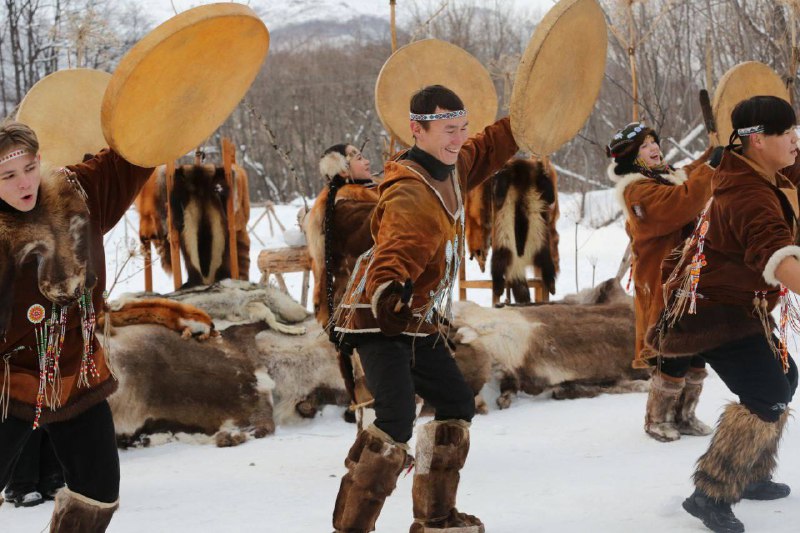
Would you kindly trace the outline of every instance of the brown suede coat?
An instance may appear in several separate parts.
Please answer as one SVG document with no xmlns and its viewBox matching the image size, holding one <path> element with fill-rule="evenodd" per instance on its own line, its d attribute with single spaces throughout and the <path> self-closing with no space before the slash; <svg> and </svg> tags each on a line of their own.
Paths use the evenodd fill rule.
<svg viewBox="0 0 800 533">
<path fill-rule="evenodd" d="M 648 359 L 658 355 L 644 344 L 644 338 L 648 328 L 657 322 L 664 307 L 661 284 L 661 262 L 691 233 L 695 221 L 710 197 L 713 169 L 705 163 L 712 152 L 709 148 L 699 159 L 674 172 L 662 176 L 667 183 L 663 183 L 638 173 L 619 176 L 613 173 L 613 163 L 609 170 L 609 175 L 612 179 L 617 178 L 616 193 L 626 218 L 626 231 L 631 239 L 632 255 L 632 272 L 635 295 L 636 337 L 633 367 L 642 368 L 649 366 Z"/>
<path fill-rule="evenodd" d="M 371 216 L 378 201 L 378 188 L 355 184 L 348 184 L 341 187 L 336 194 L 333 227 L 334 240 L 333 244 L 331 268 L 333 272 L 334 296 L 334 310 L 341 299 L 355 264 L 356 259 L 373 245 L 373 241 L 370 226 Z M 326 204 L 330 188 L 325 187 L 316 199 L 304 224 L 314 279 L 313 301 L 315 317 L 322 327 L 327 327 L 330 318 L 327 303 L 324 225 Z"/>
<path fill-rule="evenodd" d="M 106 274 L 103 235 L 112 229 L 122 217 L 152 172 L 153 168 L 140 168 L 129 163 L 112 151 L 104 150 L 93 159 L 67 168 L 74 173 L 87 194 L 90 217 L 90 243 L 97 281 L 92 296 L 95 312 L 103 309 L 102 294 L 106 287 Z M 13 311 L 6 342 L 0 339 L 0 358 L 11 354 L 0 378 L 0 384 L 9 379 L 10 387 L 5 392 L 10 395 L 9 414 L 33 422 L 39 381 L 39 367 L 37 355 L 32 348 L 35 342 L 34 326 L 27 319 L 27 309 L 37 302 L 50 311 L 51 305 L 39 291 L 35 259 L 18 274 L 15 284 Z M 70 419 L 103 400 L 117 389 L 117 381 L 111 376 L 101 345 L 94 339 L 94 359 L 100 376 L 96 379 L 90 378 L 90 388 L 77 386 L 83 349 L 80 320 L 76 305 L 69 310 L 64 342 L 59 364 L 62 383 L 60 406 L 54 409 L 45 404 L 40 419 L 40 423 L 55 422 Z M 21 346 L 25 348 L 18 351 L 12 351 Z"/>
<path fill-rule="evenodd" d="M 352 333 L 380 332 L 374 313 L 374 304 L 383 289 L 392 281 L 404 282 L 409 278 L 413 283 L 413 294 L 411 306 L 417 313 L 404 333 L 427 335 L 438 331 L 436 325 L 418 314 L 429 307 L 432 292 L 439 290 L 444 280 L 452 286 L 456 283 L 457 272 L 453 272 L 454 260 L 463 252 L 464 236 L 461 229 L 465 194 L 489 177 L 517 152 L 518 147 L 512 135 L 509 118 L 504 118 L 491 125 L 465 143 L 458 156 L 456 172 L 461 194 L 456 212 L 449 212 L 439 194 L 430 183 L 432 179 L 422 167 L 411 161 L 390 161 L 385 164 L 385 178 L 379 187 L 380 197 L 371 222 L 371 232 L 375 243 L 371 259 L 363 261 L 358 271 L 354 273 L 354 288 L 364 279 L 364 291 L 354 297 L 352 292 L 346 294 L 340 307 L 342 312 L 337 324 L 337 331 Z M 457 249 L 452 249 L 451 264 L 447 260 L 447 250 L 458 235 Z"/>
<path fill-rule="evenodd" d="M 712 181 L 713 200 L 708 213 L 709 226 L 704 247 L 706 262 L 700 273 L 696 314 L 684 314 L 675 326 L 666 330 L 660 342 L 653 327 L 647 334 L 647 343 L 659 347 L 665 356 L 679 356 L 715 348 L 725 343 L 759 333 L 767 333 L 754 308 L 755 291 L 766 292 L 767 311 L 771 311 L 777 303 L 780 284 L 774 274 L 782 259 L 789 256 L 800 258 L 800 247 L 794 246 L 796 213 L 787 197 L 797 194 L 793 184 L 780 173 L 776 179 L 765 177 L 753 162 L 727 149 Z M 680 287 L 696 246 L 687 246 L 683 252 L 681 275 L 663 287 L 670 294 Z M 672 269 L 666 262 L 662 274 L 666 282 Z"/>
</svg>

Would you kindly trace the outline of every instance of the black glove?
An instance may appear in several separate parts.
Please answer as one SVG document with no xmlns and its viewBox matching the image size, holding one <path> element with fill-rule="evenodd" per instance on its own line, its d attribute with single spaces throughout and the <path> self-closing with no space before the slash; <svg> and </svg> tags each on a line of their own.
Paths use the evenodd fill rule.
<svg viewBox="0 0 800 533">
<path fill-rule="evenodd" d="M 717 168 L 721 161 L 724 150 L 724 147 L 720 146 L 716 146 L 713 151 L 711 155 L 708 160 L 708 165 L 713 168 Z"/>
<path fill-rule="evenodd" d="M 413 318 L 413 315 L 409 305 L 413 291 L 413 286 L 411 280 L 407 280 L 402 286 L 398 281 L 392 281 L 383 291 L 379 297 L 376 306 L 376 318 L 380 329 L 383 334 L 387 336 L 395 336 L 403 333 Z"/>
</svg>

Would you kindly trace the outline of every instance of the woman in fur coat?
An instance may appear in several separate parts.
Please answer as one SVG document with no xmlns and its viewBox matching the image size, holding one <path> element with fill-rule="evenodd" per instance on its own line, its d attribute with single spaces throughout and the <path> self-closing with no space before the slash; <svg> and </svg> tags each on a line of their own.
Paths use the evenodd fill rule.
<svg viewBox="0 0 800 533">
<path fill-rule="evenodd" d="M 626 230 L 631 239 L 632 276 L 635 292 L 636 338 L 634 368 L 655 366 L 647 402 L 644 428 L 647 434 L 659 441 L 675 441 L 683 435 L 708 435 L 712 429 L 694 416 L 707 372 L 703 359 L 696 356 L 660 361 L 655 351 L 644 344 L 644 336 L 648 327 L 657 321 L 664 307 L 661 286 L 661 263 L 690 233 L 697 217 L 710 197 L 710 186 L 713 170 L 706 162 L 711 154 L 711 148 L 699 159 L 677 170 L 664 163 L 656 132 L 640 123 L 634 122 L 617 132 L 607 147 L 607 154 L 615 159 L 608 169 L 609 178 L 616 183 L 616 195 L 626 219 Z"/>
<path fill-rule="evenodd" d="M 778 444 L 789 415 L 788 405 L 797 387 L 797 368 L 787 349 L 787 326 L 797 314 L 792 293 L 800 293 L 800 247 L 795 245 L 798 210 L 797 190 L 780 170 L 795 163 L 798 151 L 795 114 L 790 103 L 773 96 L 758 96 L 738 103 L 731 114 L 733 133 L 712 182 L 712 198 L 675 268 L 667 273 L 664 290 L 670 301 L 662 320 L 647 333 L 647 342 L 656 347 L 665 359 L 700 353 L 740 402 L 726 405 L 708 450 L 698 461 L 694 475 L 695 492 L 684 501 L 683 508 L 717 533 L 743 533 L 744 525 L 734 516 L 730 506 L 742 499 L 767 500 L 789 496 L 789 486 L 771 480 L 776 465 Z M 781 300 L 780 339 L 773 334 L 774 324 L 770 313 Z"/>
<path fill-rule="evenodd" d="M 6 486 L 15 460 L 36 426 L 48 433 L 65 475 L 66 487 L 57 493 L 50 531 L 92 533 L 105 531 L 119 503 L 120 470 L 112 412 L 106 399 L 118 386 L 104 352 L 94 334 L 95 312 L 102 309 L 105 286 L 105 260 L 102 236 L 116 226 L 154 169 L 134 166 L 113 151 L 105 150 L 87 161 L 50 172 L 42 170 L 36 133 L 23 124 L 11 123 L 0 127 L 0 359 L 4 360 L 0 377 L 0 487 Z"/>
<path fill-rule="evenodd" d="M 320 174 L 327 180 L 327 185 L 316 199 L 304 223 L 314 279 L 313 303 L 315 316 L 322 327 L 327 329 L 333 311 L 340 300 L 353 267 L 355 259 L 372 245 L 372 238 L 369 229 L 369 221 L 378 199 L 377 187 L 370 174 L 370 163 L 355 146 L 347 144 L 336 144 L 324 151 L 319 163 Z"/>
</svg>

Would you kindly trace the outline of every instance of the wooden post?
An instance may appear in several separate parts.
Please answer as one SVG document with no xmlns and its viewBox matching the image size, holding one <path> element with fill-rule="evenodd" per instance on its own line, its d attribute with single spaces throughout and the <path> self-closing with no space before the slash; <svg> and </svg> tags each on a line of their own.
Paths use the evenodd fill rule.
<svg viewBox="0 0 800 533">
<path fill-rule="evenodd" d="M 145 292 L 153 292 L 152 260 L 151 244 L 149 239 L 146 244 L 143 244 L 144 264 L 144 276 Z"/>
<path fill-rule="evenodd" d="M 396 0 L 389 0 L 390 6 L 390 20 L 391 42 L 391 49 L 393 55 L 397 49 L 396 17 Z M 395 136 L 391 135 L 390 141 L 388 158 L 393 156 L 395 151 Z"/>
<path fill-rule="evenodd" d="M 633 14 L 633 0 L 628 1 L 627 11 L 629 22 L 629 41 L 628 52 L 630 65 L 631 69 L 632 85 L 633 113 L 632 114 L 634 122 L 638 122 L 639 118 L 638 107 L 638 80 L 636 66 L 636 41 L 635 28 Z"/>
<path fill-rule="evenodd" d="M 174 183 L 175 165 L 175 161 L 169 161 L 166 166 L 167 204 L 167 213 L 168 235 L 171 251 L 171 258 L 173 274 L 174 287 L 176 291 L 182 286 L 182 279 L 180 255 L 180 242 L 178 233 L 174 225 L 171 209 L 170 199 Z"/>
<path fill-rule="evenodd" d="M 236 184 L 233 178 L 233 172 L 232 167 L 235 162 L 235 148 L 232 142 L 227 138 L 222 138 L 222 154 L 224 174 L 226 182 L 229 188 L 229 193 L 226 206 L 228 225 L 229 247 L 229 260 L 231 279 L 239 279 L 238 250 L 236 235 L 234 204 L 234 200 Z"/>
</svg>

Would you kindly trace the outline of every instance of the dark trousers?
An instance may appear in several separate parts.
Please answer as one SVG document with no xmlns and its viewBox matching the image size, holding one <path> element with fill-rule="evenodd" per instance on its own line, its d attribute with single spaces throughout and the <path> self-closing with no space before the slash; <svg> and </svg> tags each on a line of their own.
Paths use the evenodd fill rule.
<svg viewBox="0 0 800 533">
<path fill-rule="evenodd" d="M 732 392 L 738 396 L 741 403 L 763 420 L 769 422 L 776 422 L 787 408 L 798 386 L 798 369 L 793 359 L 789 357 L 790 368 L 788 373 L 784 373 L 781 361 L 772 351 L 764 335 L 756 335 L 729 343 L 701 354 Z"/>
<path fill-rule="evenodd" d="M 365 374 L 368 387 L 375 400 L 376 426 L 397 442 L 404 443 L 411 438 L 416 412 L 415 393 L 435 408 L 437 420 L 459 419 L 470 422 L 475 413 L 473 392 L 466 382 L 444 340 L 435 335 L 414 338 L 403 335 L 388 337 L 381 334 L 358 334 L 347 340 L 357 348 Z"/>
<path fill-rule="evenodd" d="M 64 485 L 62 468 L 57 458 L 48 434 L 42 430 L 35 430 L 31 434 L 19 455 L 6 489 L 15 492 L 24 494 L 37 490 L 44 495 Z"/>
<path fill-rule="evenodd" d="M 706 365 L 705 360 L 700 356 L 696 355 L 694 356 L 667 358 L 661 357 L 657 364 L 659 371 L 671 377 L 678 378 L 683 378 L 688 373 L 690 369 L 704 369 Z"/>
<path fill-rule="evenodd" d="M 106 503 L 113 503 L 118 499 L 120 476 L 119 463 L 114 426 L 110 408 L 108 402 L 104 401 L 71 419 L 63 422 L 43 424 L 42 428 L 46 431 L 52 442 L 57 458 L 62 466 L 67 487 L 74 492 L 95 500 Z M 0 424 L 0 486 L 5 487 L 10 479 L 13 467 L 22 450 L 33 431 L 31 422 L 9 417 Z"/>
</svg>

